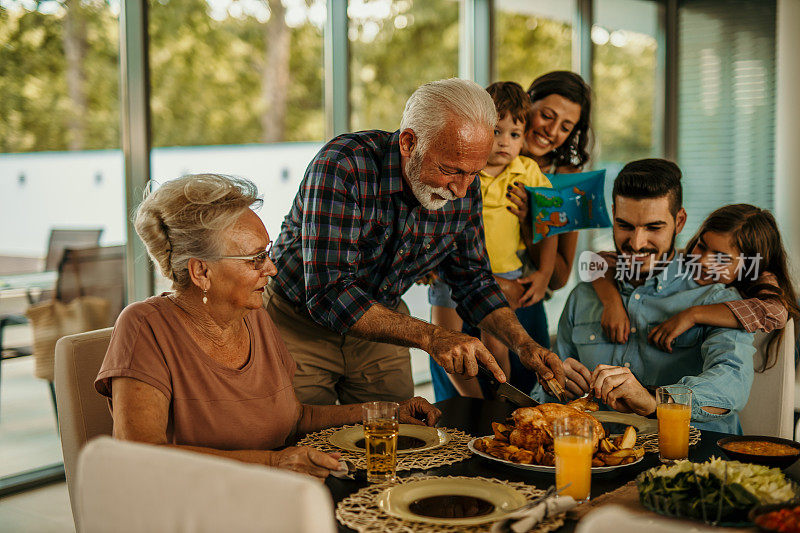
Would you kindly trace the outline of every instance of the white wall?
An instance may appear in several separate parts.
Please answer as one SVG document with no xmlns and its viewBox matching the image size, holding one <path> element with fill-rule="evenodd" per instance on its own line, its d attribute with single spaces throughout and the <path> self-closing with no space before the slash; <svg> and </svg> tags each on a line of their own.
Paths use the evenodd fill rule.
<svg viewBox="0 0 800 533">
<path fill-rule="evenodd" d="M 103 244 L 121 243 L 125 241 L 125 221 L 122 152 L 117 150 L 50 152 L 0 155 L 0 255 L 44 256 L 50 227 L 104 227 Z M 260 214 L 271 235 L 276 236 L 294 197 L 307 164 L 320 147 L 319 143 L 288 143 L 275 145 L 219 146 L 154 149 L 152 156 L 152 177 L 160 183 L 187 173 L 214 172 L 247 177 L 255 182 L 265 200 Z"/>
</svg>

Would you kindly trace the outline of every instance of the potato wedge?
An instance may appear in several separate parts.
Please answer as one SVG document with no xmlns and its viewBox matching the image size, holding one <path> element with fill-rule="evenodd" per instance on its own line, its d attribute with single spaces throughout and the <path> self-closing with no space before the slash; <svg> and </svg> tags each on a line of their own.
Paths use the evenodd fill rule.
<svg viewBox="0 0 800 533">
<path fill-rule="evenodd" d="M 640 446 L 640 447 L 633 448 L 634 454 L 636 460 L 640 459 L 644 456 L 645 452 L 644 448 Z"/>
<path fill-rule="evenodd" d="M 616 457 L 625 458 L 623 457 L 635 456 L 635 453 L 633 449 L 621 449 L 616 451 L 609 454 L 608 455 Z"/>
<path fill-rule="evenodd" d="M 605 438 L 600 441 L 599 445 L 600 451 L 606 453 L 610 453 L 619 449 L 614 444 L 611 439 Z"/>
<path fill-rule="evenodd" d="M 636 459 L 634 456 L 630 456 L 622 459 L 623 460 L 619 463 L 622 465 L 633 463 Z"/>
<path fill-rule="evenodd" d="M 534 460 L 534 455 L 532 451 L 521 449 L 510 456 L 510 460 L 517 463 L 526 464 L 532 464 Z"/>
<path fill-rule="evenodd" d="M 627 426 L 622 437 L 621 441 L 618 445 L 620 449 L 629 449 L 633 448 L 636 442 L 636 438 L 637 436 L 635 428 L 632 426 Z"/>
<path fill-rule="evenodd" d="M 600 467 L 605 466 L 605 463 L 598 457 L 596 456 L 592 458 L 591 466 L 594 467 Z"/>
<path fill-rule="evenodd" d="M 508 439 L 513 427 L 511 428 L 506 425 L 501 423 L 493 422 L 492 427 L 494 434 L 496 440 L 508 443 Z"/>
<path fill-rule="evenodd" d="M 628 464 L 622 462 L 628 457 L 633 457 L 636 461 L 634 450 L 630 449 L 626 449 L 622 450 L 618 450 L 610 453 L 598 453 L 597 456 L 605 465 L 610 466 L 614 466 L 622 464 Z"/>
<path fill-rule="evenodd" d="M 604 466 L 615 466 L 621 463 L 622 457 L 615 456 L 609 453 L 599 453 L 595 456 L 602 462 Z"/>
</svg>

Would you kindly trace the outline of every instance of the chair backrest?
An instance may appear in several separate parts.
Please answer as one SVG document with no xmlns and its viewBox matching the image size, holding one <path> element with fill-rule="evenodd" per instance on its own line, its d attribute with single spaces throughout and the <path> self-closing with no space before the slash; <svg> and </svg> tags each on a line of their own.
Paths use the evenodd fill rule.
<svg viewBox="0 0 800 533">
<path fill-rule="evenodd" d="M 108 325 L 112 325 L 126 304 L 125 271 L 125 245 L 114 246 L 82 248 L 78 249 L 66 248 L 58 269 L 58 277 L 56 287 L 56 298 L 62 302 L 67 303 L 80 296 L 94 296 L 102 298 L 108 301 L 110 305 Z"/>
<path fill-rule="evenodd" d="M 80 248 L 98 246 L 103 229 L 101 228 L 92 228 L 90 229 L 51 229 L 48 246 L 47 257 L 46 255 L 44 270 L 49 271 L 53 271 L 57 269 L 62 257 L 65 248 Z"/>
<path fill-rule="evenodd" d="M 782 340 L 773 347 L 778 360 L 773 367 L 764 372 L 756 372 L 747 405 L 739 414 L 744 434 L 773 436 L 792 439 L 794 430 L 795 362 L 794 350 L 795 342 L 793 320 L 789 320 L 784 328 Z M 754 365 L 756 369 L 763 367 L 770 338 L 778 331 L 771 334 L 757 333 L 754 340 L 756 351 L 754 355 Z"/>
<path fill-rule="evenodd" d="M 225 531 L 268 531 L 276 533 L 332 533 L 336 530 L 331 497 L 325 486 L 309 477 L 288 471 L 175 449 L 145 444 L 117 441 L 106 436 L 91 441 L 84 449 L 79 457 L 77 488 L 77 512 L 80 518 L 78 533 L 146 531 L 199 533 Z"/>
<path fill-rule="evenodd" d="M 95 390 L 94 383 L 108 347 L 113 327 L 99 330 L 62 337 L 56 344 L 55 353 L 55 385 L 59 427 L 67 485 L 74 515 L 77 522 L 75 491 L 75 476 L 78 453 L 90 438 L 100 435 L 112 435 L 113 422 L 106 399 Z"/>
</svg>

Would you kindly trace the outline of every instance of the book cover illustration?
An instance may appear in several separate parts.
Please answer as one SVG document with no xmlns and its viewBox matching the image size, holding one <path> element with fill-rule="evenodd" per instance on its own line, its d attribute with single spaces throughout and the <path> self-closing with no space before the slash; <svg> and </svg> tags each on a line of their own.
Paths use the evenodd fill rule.
<svg viewBox="0 0 800 533">
<path fill-rule="evenodd" d="M 602 169 L 583 173 L 569 174 L 546 175 L 554 188 L 540 187 L 526 187 L 529 193 L 529 204 L 534 233 L 533 241 L 536 243 L 549 236 L 581 229 L 611 227 L 611 222 L 605 205 L 604 186 L 606 170 Z"/>
</svg>

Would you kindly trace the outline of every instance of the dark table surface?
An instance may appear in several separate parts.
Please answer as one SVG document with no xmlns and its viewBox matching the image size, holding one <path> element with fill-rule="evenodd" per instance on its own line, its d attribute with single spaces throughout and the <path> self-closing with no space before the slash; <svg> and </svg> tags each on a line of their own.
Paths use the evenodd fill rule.
<svg viewBox="0 0 800 533">
<path fill-rule="evenodd" d="M 492 435 L 491 423 L 504 420 L 516 407 L 503 401 L 456 397 L 434 404 L 443 412 L 438 426 L 458 429 L 474 436 Z M 474 455 L 466 460 L 446 466 L 430 469 L 426 473 L 439 476 L 478 476 L 513 481 L 520 481 L 544 490 L 554 483 L 554 474 L 523 470 Z M 635 478 L 641 472 L 660 464 L 657 454 L 647 453 L 642 461 L 634 465 L 605 473 L 592 475 L 591 494 L 593 498 L 618 488 Z M 721 456 L 720 450 L 716 446 L 716 441 L 729 434 L 710 431 L 701 431 L 701 442 L 689 449 L 689 459 L 696 462 L 702 462 L 714 455 Z M 350 494 L 366 486 L 366 482 L 351 481 L 330 477 L 325 481 L 333 497 L 335 505 Z M 574 529 L 575 524 L 568 522 L 559 531 L 568 532 Z M 404 471 L 397 474 L 403 477 L 419 471 Z M 349 532 L 353 530 L 338 524 L 340 532 Z"/>
</svg>

